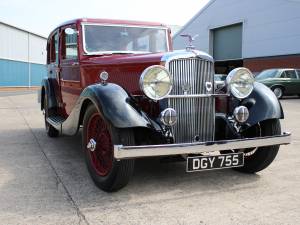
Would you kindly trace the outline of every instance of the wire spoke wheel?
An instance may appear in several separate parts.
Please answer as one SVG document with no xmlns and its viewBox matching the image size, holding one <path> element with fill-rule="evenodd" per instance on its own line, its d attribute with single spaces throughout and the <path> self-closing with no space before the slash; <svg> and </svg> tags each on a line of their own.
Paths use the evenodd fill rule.
<svg viewBox="0 0 300 225">
<path fill-rule="evenodd" d="M 96 145 L 94 149 L 86 149 L 91 159 L 92 165 L 97 173 L 101 176 L 106 176 L 110 171 L 112 167 L 113 159 L 113 147 L 112 140 L 108 127 L 105 123 L 101 117 L 99 113 L 94 113 L 88 122 L 87 133 L 87 140 L 90 141 L 91 139 L 95 141 Z"/>
<path fill-rule="evenodd" d="M 129 181 L 134 169 L 134 160 L 124 160 L 118 161 L 114 159 L 113 150 L 115 144 L 129 145 L 133 145 L 135 144 L 133 131 L 129 129 L 117 129 L 105 120 L 103 116 L 94 105 L 90 105 L 87 109 L 84 116 L 83 123 L 82 141 L 85 154 L 85 158 L 88 170 L 95 184 L 104 191 L 110 192 L 118 190 L 125 186 Z"/>
</svg>

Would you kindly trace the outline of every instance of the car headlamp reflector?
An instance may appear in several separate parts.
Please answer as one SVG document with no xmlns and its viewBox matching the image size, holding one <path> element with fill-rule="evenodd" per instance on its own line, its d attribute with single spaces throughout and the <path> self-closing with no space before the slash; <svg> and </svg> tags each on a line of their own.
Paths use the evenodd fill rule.
<svg viewBox="0 0 300 225">
<path fill-rule="evenodd" d="M 151 66 L 145 69 L 142 74 L 140 78 L 140 87 L 146 96 L 154 100 L 159 100 L 165 98 L 171 92 L 172 88 L 172 80 L 170 74 L 166 68 L 162 66 L 156 65 L 155 66 Z"/>
<path fill-rule="evenodd" d="M 239 123 L 243 123 L 246 122 L 249 117 L 249 111 L 247 107 L 243 106 L 239 106 L 235 108 L 233 113 L 234 117 Z"/>
<path fill-rule="evenodd" d="M 252 73 L 246 68 L 240 67 L 242 68 L 237 68 L 231 71 L 227 77 L 226 82 L 230 91 L 235 97 L 239 99 L 243 99 L 249 96 L 253 90 L 254 86 L 254 78 Z"/>
</svg>

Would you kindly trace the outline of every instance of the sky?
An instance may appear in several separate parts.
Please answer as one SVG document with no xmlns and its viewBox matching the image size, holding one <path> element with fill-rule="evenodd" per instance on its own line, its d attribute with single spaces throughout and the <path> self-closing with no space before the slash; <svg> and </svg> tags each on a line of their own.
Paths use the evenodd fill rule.
<svg viewBox="0 0 300 225">
<path fill-rule="evenodd" d="M 177 25 L 182 26 L 192 18 L 202 7 L 206 5 L 209 0 L 151 0 L 80 0 L 0 0 L 0 21 L 8 23 L 15 26 L 23 28 L 30 31 L 47 37 L 50 32 L 59 24 L 67 20 L 84 17 L 89 18 L 98 18 L 135 20 L 159 22 L 169 25 Z"/>
</svg>

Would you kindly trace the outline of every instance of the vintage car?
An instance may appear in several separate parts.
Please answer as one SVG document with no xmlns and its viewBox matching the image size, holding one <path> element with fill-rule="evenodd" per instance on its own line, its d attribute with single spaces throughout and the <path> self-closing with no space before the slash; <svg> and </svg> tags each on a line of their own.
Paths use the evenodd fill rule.
<svg viewBox="0 0 300 225">
<path fill-rule="evenodd" d="M 82 145 L 88 170 L 93 180 L 98 187 L 106 191 L 115 191 L 125 186 L 134 171 L 134 159 L 144 157 L 159 157 L 170 160 L 186 160 L 186 172 L 228 168 L 233 168 L 246 173 L 254 173 L 264 169 L 271 164 L 277 154 L 280 145 L 290 143 L 290 132 L 281 132 L 280 119 L 284 118 L 282 107 L 271 90 L 262 84 L 254 82 L 253 74 L 246 68 L 238 68 L 231 71 L 226 80 L 226 91 L 218 92 L 214 90 L 214 61 L 211 56 L 203 52 L 195 50 L 190 42 L 185 50 L 173 51 L 170 29 L 159 23 L 97 19 L 78 19 L 66 22 L 58 27 L 50 34 L 47 44 L 48 77 L 42 81 L 41 92 L 41 109 L 44 113 L 46 132 L 51 137 L 62 135 L 75 135 L 82 127 Z"/>
<path fill-rule="evenodd" d="M 280 98 L 285 95 L 299 95 L 300 97 L 300 70 L 285 68 L 287 69 L 271 69 L 265 70 L 260 73 L 255 77 L 256 81 L 264 84 L 270 88 L 273 91 L 277 98 L 281 99 Z"/>
</svg>

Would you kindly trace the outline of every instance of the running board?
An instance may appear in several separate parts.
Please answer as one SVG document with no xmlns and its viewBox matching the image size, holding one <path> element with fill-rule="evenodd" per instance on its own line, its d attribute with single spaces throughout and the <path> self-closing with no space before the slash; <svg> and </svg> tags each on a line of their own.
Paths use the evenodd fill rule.
<svg viewBox="0 0 300 225">
<path fill-rule="evenodd" d="M 61 133 L 62 129 L 62 125 L 65 120 L 63 117 L 59 116 L 53 116 L 49 117 L 46 119 L 48 123 L 56 129 L 60 131 Z"/>
</svg>

